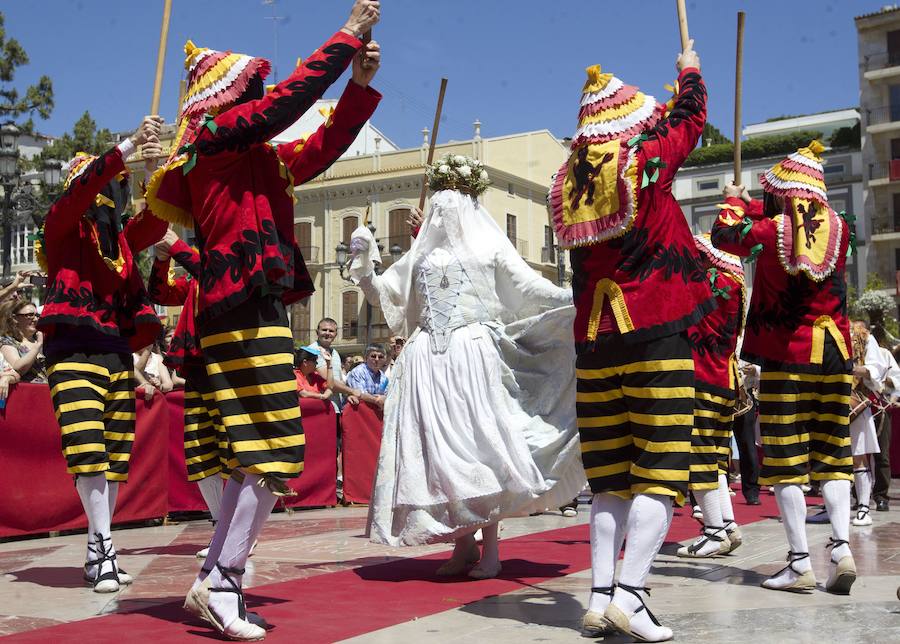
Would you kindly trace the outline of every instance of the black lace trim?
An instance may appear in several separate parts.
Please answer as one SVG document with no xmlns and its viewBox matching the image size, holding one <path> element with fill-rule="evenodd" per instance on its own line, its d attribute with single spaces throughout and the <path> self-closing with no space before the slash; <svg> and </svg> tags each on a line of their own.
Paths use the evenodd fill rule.
<svg viewBox="0 0 900 644">
<path fill-rule="evenodd" d="M 649 231 L 645 228 L 634 228 L 621 238 L 610 242 L 611 247 L 620 249 L 623 259 L 617 264 L 617 269 L 642 282 L 658 271 L 664 271 L 664 279 L 668 281 L 675 275 L 680 275 L 685 284 L 705 281 L 706 276 L 695 247 L 677 246 L 666 247 L 659 241 L 649 244 Z"/>
<path fill-rule="evenodd" d="M 702 334 L 696 330 L 688 334 L 688 340 L 692 349 L 698 356 L 715 355 L 731 355 L 731 340 L 737 336 L 738 332 L 739 316 L 735 314 L 727 318 L 723 326 L 712 333 Z"/>
<path fill-rule="evenodd" d="M 199 278 L 201 271 L 201 264 L 194 253 L 186 251 L 182 251 L 172 255 L 172 259 L 189 273 L 195 279 Z"/>
<path fill-rule="evenodd" d="M 681 81 L 680 93 L 670 114 L 648 131 L 648 140 L 668 136 L 669 128 L 679 127 L 682 122 L 701 112 L 706 104 L 707 98 L 707 92 L 698 73 L 692 72 L 684 75 Z"/>
</svg>

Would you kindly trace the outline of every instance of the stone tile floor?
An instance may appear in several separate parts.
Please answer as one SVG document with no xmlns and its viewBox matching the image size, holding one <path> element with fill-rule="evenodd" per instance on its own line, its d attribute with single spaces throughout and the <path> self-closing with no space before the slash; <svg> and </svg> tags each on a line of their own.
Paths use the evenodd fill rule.
<svg viewBox="0 0 900 644">
<path fill-rule="evenodd" d="M 729 642 L 900 642 L 900 603 L 895 594 L 900 581 L 900 505 L 889 513 L 873 513 L 874 526 L 852 529 L 851 543 L 860 576 L 850 597 L 833 596 L 820 590 L 805 595 L 771 592 L 758 587 L 764 576 L 779 569 L 787 549 L 781 524 L 772 518 L 744 527 L 744 545 L 729 558 L 690 562 L 674 557 L 675 546 L 667 545 L 651 570 L 652 610 L 664 623 L 674 628 L 678 642 Z M 194 554 L 207 543 L 212 528 L 203 520 L 161 526 L 116 530 L 113 535 L 123 565 L 136 579 L 134 585 L 114 595 L 96 595 L 82 586 L 80 568 L 84 555 L 83 534 L 0 543 L 0 636 L 116 612 L 166 603 L 182 598 L 200 564 Z M 585 570 L 353 638 L 361 642 L 434 642 L 489 641 L 502 643 L 582 641 L 578 629 L 586 603 L 590 574 Z M 352 507 L 277 514 L 266 525 L 244 581 L 248 587 L 307 577 L 446 550 L 443 545 L 398 550 L 373 544 L 362 536 L 367 508 Z M 582 505 L 576 519 L 563 518 L 556 513 L 504 521 L 501 539 L 585 523 L 590 509 Z M 809 538 L 814 568 L 821 585 L 827 577 L 827 526 L 809 525 Z M 614 637 L 604 641 L 625 643 L 626 638 Z"/>
</svg>

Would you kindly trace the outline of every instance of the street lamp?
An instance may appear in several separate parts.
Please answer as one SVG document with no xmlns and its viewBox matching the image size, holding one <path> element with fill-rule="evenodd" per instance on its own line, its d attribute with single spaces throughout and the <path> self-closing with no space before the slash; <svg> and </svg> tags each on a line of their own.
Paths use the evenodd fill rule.
<svg viewBox="0 0 900 644">
<path fill-rule="evenodd" d="M 55 186 L 59 184 L 61 180 L 62 169 L 62 162 L 56 159 L 46 159 L 43 164 L 43 178 L 45 186 Z"/>
<path fill-rule="evenodd" d="M 3 258 L 2 275 L 4 279 L 10 277 L 12 264 L 11 249 L 12 243 L 13 193 L 18 187 L 19 180 L 18 163 L 18 143 L 19 129 L 10 122 L 0 127 L 0 182 L 3 188 L 4 196 L 2 217 L 3 225 Z"/>
</svg>

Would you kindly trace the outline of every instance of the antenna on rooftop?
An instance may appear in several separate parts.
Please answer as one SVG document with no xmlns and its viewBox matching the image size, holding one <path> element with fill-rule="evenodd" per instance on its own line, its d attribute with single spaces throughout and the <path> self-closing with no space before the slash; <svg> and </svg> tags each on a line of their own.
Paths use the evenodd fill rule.
<svg viewBox="0 0 900 644">
<path fill-rule="evenodd" d="M 265 16 L 264 19 L 272 21 L 273 29 L 273 50 L 272 66 L 273 82 L 277 83 L 279 79 L 278 76 L 278 68 L 277 64 L 278 58 L 278 30 L 279 24 L 284 24 L 289 20 L 289 16 L 282 16 L 276 15 L 277 10 L 276 8 L 277 0 L 262 0 L 262 4 L 271 7 L 271 16 Z"/>
</svg>

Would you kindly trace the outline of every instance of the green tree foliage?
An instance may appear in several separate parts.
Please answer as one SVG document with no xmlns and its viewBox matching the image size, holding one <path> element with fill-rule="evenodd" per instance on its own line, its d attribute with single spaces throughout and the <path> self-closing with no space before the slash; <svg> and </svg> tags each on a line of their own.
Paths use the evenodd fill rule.
<svg viewBox="0 0 900 644">
<path fill-rule="evenodd" d="M 14 120 L 24 115 L 32 116 L 36 113 L 43 119 L 49 118 L 54 105 L 52 84 L 48 75 L 41 76 L 37 83 L 26 88 L 24 96 L 20 96 L 19 92 L 13 85 L 16 69 L 29 63 L 29 59 L 24 49 L 17 40 L 6 37 L 4 16 L 0 12 L 0 120 Z M 30 120 L 22 126 L 27 132 L 33 128 Z"/>
<path fill-rule="evenodd" d="M 859 149 L 861 146 L 861 135 L 860 124 L 856 122 L 855 126 L 836 129 L 828 141 L 832 148 L 846 148 Z"/>
<path fill-rule="evenodd" d="M 704 126 L 701 137 L 701 147 L 707 147 L 712 145 L 725 144 L 730 144 L 733 142 L 725 136 L 720 130 L 710 123 L 708 121 Z"/>
<path fill-rule="evenodd" d="M 785 155 L 795 151 L 799 148 L 809 144 L 811 140 L 821 138 L 822 133 L 815 131 L 800 131 L 788 134 L 753 137 L 742 142 L 742 159 L 746 160 L 778 155 Z M 729 162 L 733 160 L 734 145 L 729 142 L 697 148 L 688 157 L 684 166 L 695 166 Z"/>
<path fill-rule="evenodd" d="M 87 110 L 75 123 L 71 133 L 67 133 L 42 150 L 40 159 L 55 159 L 66 161 L 74 157 L 77 152 L 84 152 L 95 155 L 105 152 L 111 145 L 114 136 L 107 128 L 97 130 L 97 126 Z"/>
</svg>

